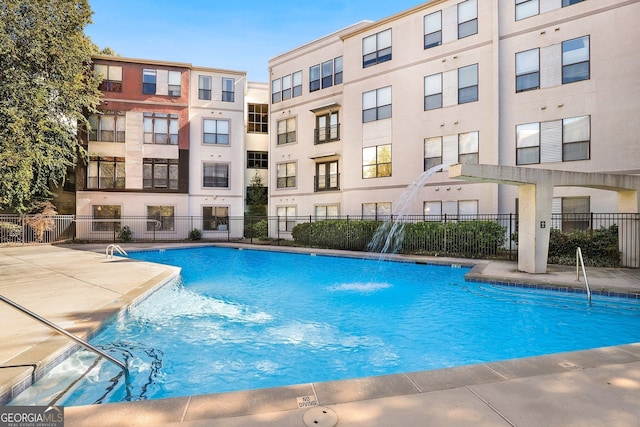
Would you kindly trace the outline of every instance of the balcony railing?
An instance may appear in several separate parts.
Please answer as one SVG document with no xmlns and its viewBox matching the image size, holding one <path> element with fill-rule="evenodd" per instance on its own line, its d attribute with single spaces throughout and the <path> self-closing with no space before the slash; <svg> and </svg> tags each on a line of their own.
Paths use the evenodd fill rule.
<svg viewBox="0 0 640 427">
<path fill-rule="evenodd" d="M 314 144 L 320 144 L 340 140 L 340 126 L 338 123 L 337 125 L 327 126 L 314 129 Z"/>
<path fill-rule="evenodd" d="M 314 176 L 314 192 L 329 191 L 335 191 L 340 189 L 339 180 L 341 174 L 333 174 L 329 175 Z"/>
</svg>

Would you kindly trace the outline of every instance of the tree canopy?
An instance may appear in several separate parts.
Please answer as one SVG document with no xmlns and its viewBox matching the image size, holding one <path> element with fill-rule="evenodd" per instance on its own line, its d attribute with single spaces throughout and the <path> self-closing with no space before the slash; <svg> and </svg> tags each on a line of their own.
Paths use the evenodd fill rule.
<svg viewBox="0 0 640 427">
<path fill-rule="evenodd" d="M 62 184 L 68 170 L 76 165 L 79 156 L 84 153 L 77 136 L 77 123 L 86 123 L 85 113 L 94 111 L 99 101 L 98 81 L 93 75 L 91 67 L 91 54 L 96 50 L 89 37 L 84 34 L 84 29 L 91 21 L 92 12 L 87 0 L 1 0 L 0 5 L 0 209 L 24 213 L 52 197 L 51 187 Z"/>
</svg>

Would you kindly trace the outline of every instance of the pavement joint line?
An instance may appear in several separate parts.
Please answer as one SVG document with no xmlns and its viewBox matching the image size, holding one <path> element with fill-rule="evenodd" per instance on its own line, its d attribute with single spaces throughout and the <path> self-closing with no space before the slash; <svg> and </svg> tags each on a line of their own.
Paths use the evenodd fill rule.
<svg viewBox="0 0 640 427">
<path fill-rule="evenodd" d="M 490 403 L 474 390 L 473 389 L 472 387 L 468 385 L 464 387 L 484 403 L 499 416 L 510 425 L 513 427 L 517 427 L 518 426 L 511 421 L 495 407 Z"/>
<path fill-rule="evenodd" d="M 185 407 L 181 416 L 180 423 L 184 422 L 185 419 L 191 402 L 192 396 L 188 396 L 187 403 L 186 401 Z"/>
<path fill-rule="evenodd" d="M 509 378 L 504 375 L 498 371 L 497 371 L 490 366 L 486 364 L 482 365 L 484 366 L 493 372 L 497 375 L 501 377 L 505 380 L 509 380 Z"/>
<path fill-rule="evenodd" d="M 311 388 L 312 388 L 315 399 L 318 404 L 320 404 L 320 402 L 317 393 L 314 383 L 311 383 Z"/>
<path fill-rule="evenodd" d="M 403 373 L 403 375 L 416 389 L 419 393 L 423 393 L 423 389 L 422 391 L 419 386 L 405 373 Z"/>
</svg>

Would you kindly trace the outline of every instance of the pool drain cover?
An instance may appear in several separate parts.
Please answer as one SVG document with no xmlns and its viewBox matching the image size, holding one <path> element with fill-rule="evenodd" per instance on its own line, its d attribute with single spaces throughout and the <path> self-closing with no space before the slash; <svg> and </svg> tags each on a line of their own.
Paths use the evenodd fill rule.
<svg viewBox="0 0 640 427">
<path fill-rule="evenodd" d="M 333 427 L 337 424 L 338 420 L 336 413 L 332 410 L 328 408 L 320 406 L 318 406 L 310 409 L 305 412 L 303 416 L 303 421 L 306 426 L 311 427 Z"/>
</svg>

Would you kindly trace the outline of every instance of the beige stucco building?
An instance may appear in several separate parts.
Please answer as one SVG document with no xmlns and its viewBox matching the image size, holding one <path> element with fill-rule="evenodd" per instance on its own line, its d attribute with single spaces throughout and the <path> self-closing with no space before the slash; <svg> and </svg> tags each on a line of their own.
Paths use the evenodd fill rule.
<svg viewBox="0 0 640 427">
<path fill-rule="evenodd" d="M 435 0 L 376 22 L 362 22 L 270 59 L 270 103 L 270 215 L 301 216 L 397 214 L 398 201 L 405 188 L 430 167 L 441 164 L 472 163 L 620 174 L 640 174 L 640 147 L 634 138 L 640 131 L 640 121 L 634 119 L 640 110 L 640 81 L 634 72 L 640 65 L 637 42 L 640 30 L 633 20 L 640 15 L 640 1 L 519 0 L 515 1 Z M 500 184 L 450 180 L 446 168 L 429 178 L 410 204 L 407 214 L 450 215 L 518 212 L 517 189 Z M 617 212 L 616 194 L 588 188 L 559 187 L 554 190 L 553 212 Z M 290 230 L 294 221 L 280 223 L 280 231 Z"/>
</svg>

